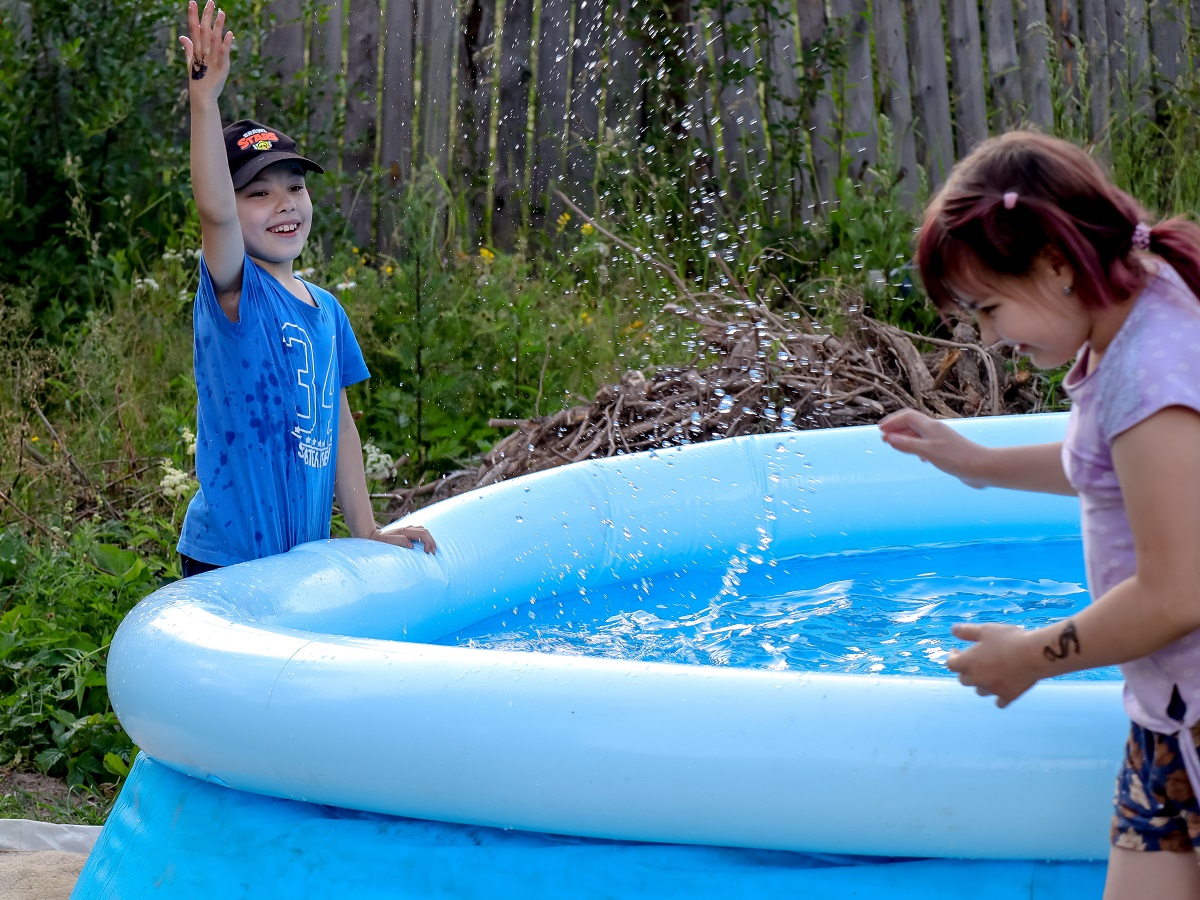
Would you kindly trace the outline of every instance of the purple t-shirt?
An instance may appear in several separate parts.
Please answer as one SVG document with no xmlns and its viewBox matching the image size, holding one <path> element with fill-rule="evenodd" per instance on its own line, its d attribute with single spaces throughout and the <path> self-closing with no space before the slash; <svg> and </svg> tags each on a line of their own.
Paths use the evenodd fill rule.
<svg viewBox="0 0 1200 900">
<path fill-rule="evenodd" d="M 1086 375 L 1090 349 L 1085 344 L 1063 384 L 1073 403 L 1062 455 L 1067 479 L 1080 495 L 1085 562 L 1091 596 L 1098 598 L 1137 572 L 1134 542 L 1112 458 L 1112 443 L 1119 435 L 1167 407 L 1181 406 L 1200 411 L 1200 302 L 1171 266 L 1161 262 L 1096 368 Z M 1145 728 L 1170 735 L 1200 720 L 1200 631 L 1195 631 L 1150 655 L 1120 666 L 1125 679 L 1125 707 L 1131 718 Z M 1183 723 L 1171 719 L 1166 712 L 1176 685 L 1188 709 Z M 1193 785 L 1200 781 L 1200 759 L 1192 758 L 1188 767 Z"/>
</svg>

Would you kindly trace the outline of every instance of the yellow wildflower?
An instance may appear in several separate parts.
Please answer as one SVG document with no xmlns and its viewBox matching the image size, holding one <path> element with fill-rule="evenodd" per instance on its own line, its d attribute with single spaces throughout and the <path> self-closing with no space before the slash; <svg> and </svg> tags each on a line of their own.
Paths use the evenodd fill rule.
<svg viewBox="0 0 1200 900">
<path fill-rule="evenodd" d="M 394 270 L 393 266 L 389 265 L 385 267 L 385 274 L 391 276 Z"/>
<path fill-rule="evenodd" d="M 590 223 L 585 223 L 581 226 L 581 230 L 584 235 L 590 235 L 595 231 L 594 226 Z"/>
<path fill-rule="evenodd" d="M 480 257 L 486 265 L 493 262 L 496 258 L 495 253 L 486 247 L 481 247 L 479 253 Z"/>
<path fill-rule="evenodd" d="M 570 212 L 564 212 L 557 218 L 557 230 L 559 233 L 563 232 L 571 218 Z"/>
<path fill-rule="evenodd" d="M 39 436 L 35 435 L 31 437 L 31 442 L 35 443 L 39 441 Z"/>
</svg>

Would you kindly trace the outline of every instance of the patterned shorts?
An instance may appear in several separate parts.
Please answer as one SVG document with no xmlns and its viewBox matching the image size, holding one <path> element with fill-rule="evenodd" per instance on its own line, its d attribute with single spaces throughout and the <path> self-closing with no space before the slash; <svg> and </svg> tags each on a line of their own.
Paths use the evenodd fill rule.
<svg viewBox="0 0 1200 900">
<path fill-rule="evenodd" d="M 1147 730 L 1134 723 L 1127 743 L 1123 766 L 1118 776 L 1114 801 L 1115 809 L 1111 831 L 1111 842 L 1115 847 L 1143 851 L 1200 852 L 1200 805 L 1187 776 L 1177 737 Z M 1200 722 L 1191 729 L 1192 740 L 1200 747 Z"/>
</svg>

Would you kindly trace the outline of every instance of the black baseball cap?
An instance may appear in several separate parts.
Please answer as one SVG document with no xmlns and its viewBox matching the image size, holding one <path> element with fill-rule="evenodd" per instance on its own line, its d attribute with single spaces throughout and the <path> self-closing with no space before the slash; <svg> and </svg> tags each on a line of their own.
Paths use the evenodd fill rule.
<svg viewBox="0 0 1200 900">
<path fill-rule="evenodd" d="M 270 128 L 252 120 L 244 119 L 233 123 L 223 130 L 226 151 L 234 188 L 241 189 L 266 167 L 285 160 L 296 160 L 306 169 L 319 174 L 325 172 L 321 166 L 298 153 L 295 141 L 277 129 Z"/>
</svg>

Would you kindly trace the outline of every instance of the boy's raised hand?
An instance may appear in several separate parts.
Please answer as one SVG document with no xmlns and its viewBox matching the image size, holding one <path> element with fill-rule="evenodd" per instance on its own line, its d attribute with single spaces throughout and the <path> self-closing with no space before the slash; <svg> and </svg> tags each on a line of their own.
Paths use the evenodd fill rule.
<svg viewBox="0 0 1200 900">
<path fill-rule="evenodd" d="M 201 96 L 212 101 L 219 97 L 229 73 L 230 65 L 230 50 L 233 40 L 233 32 L 224 32 L 225 14 L 223 10 L 215 10 L 214 0 L 207 0 L 201 17 L 196 0 L 190 0 L 188 7 L 188 19 L 190 36 L 180 36 L 179 40 L 185 50 L 190 77 L 189 84 L 192 98 Z"/>
</svg>

